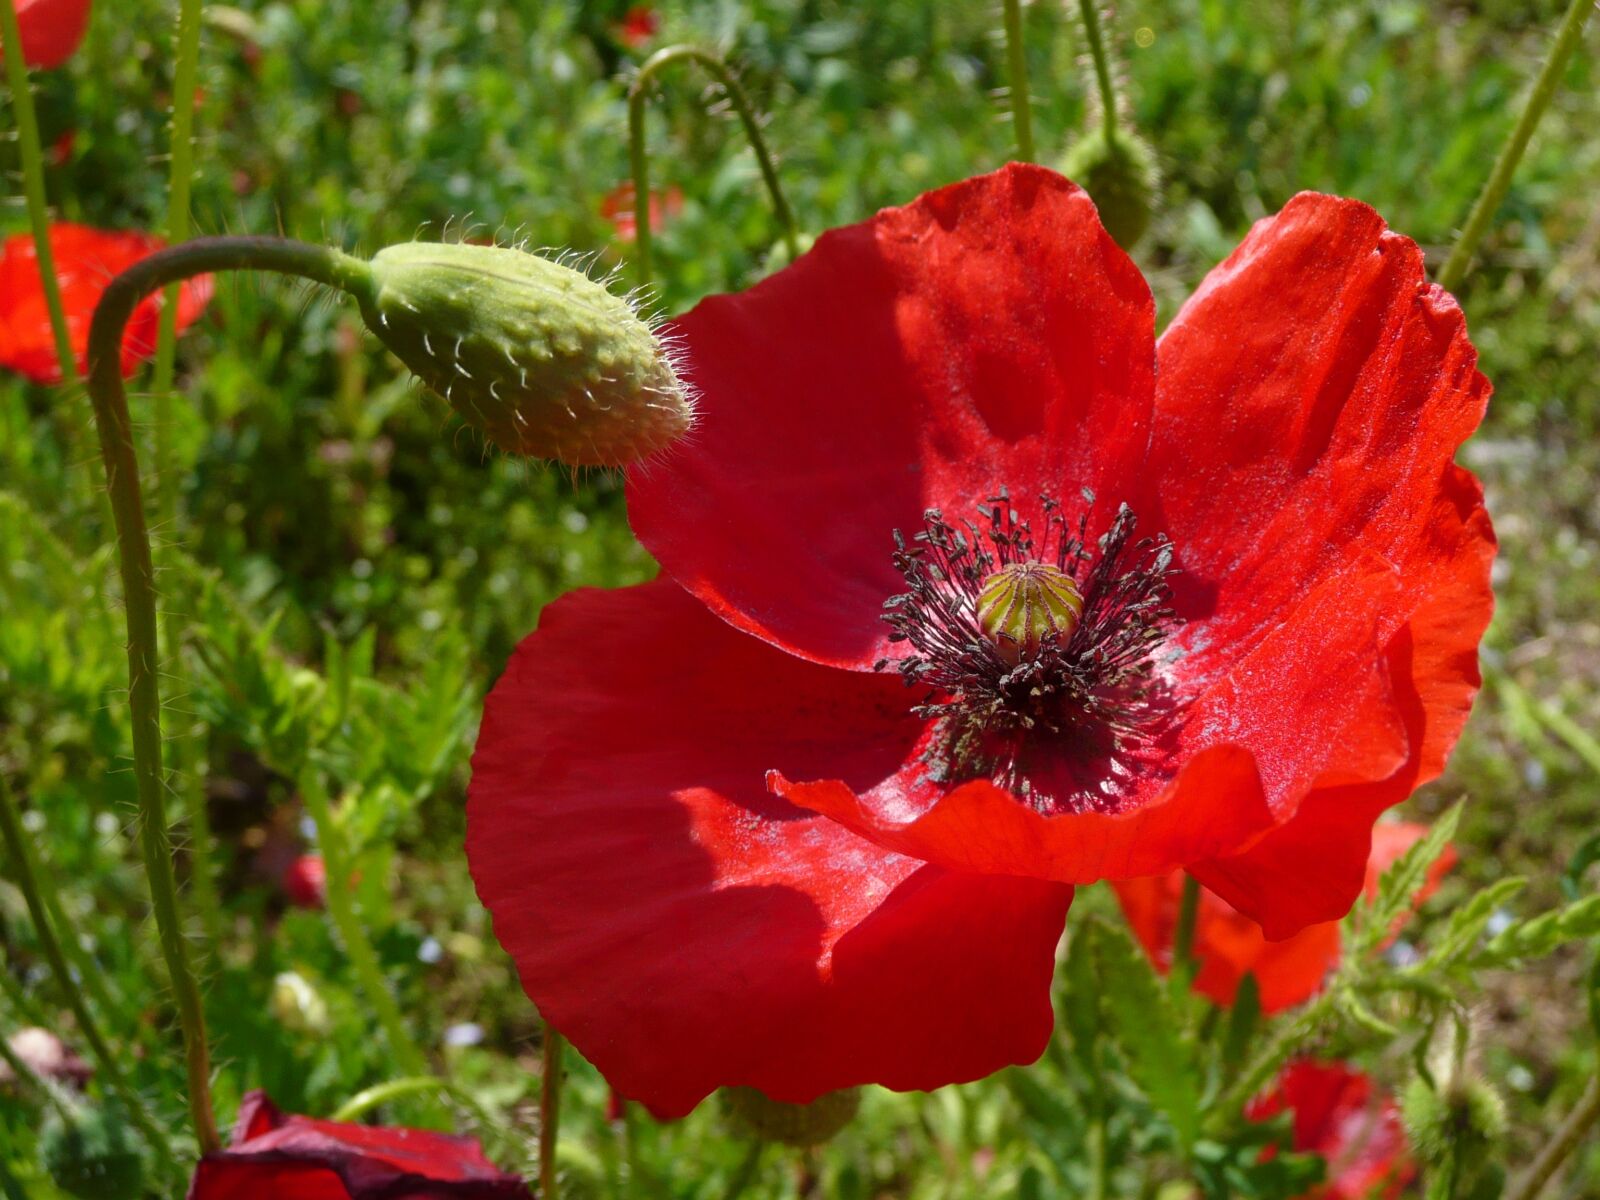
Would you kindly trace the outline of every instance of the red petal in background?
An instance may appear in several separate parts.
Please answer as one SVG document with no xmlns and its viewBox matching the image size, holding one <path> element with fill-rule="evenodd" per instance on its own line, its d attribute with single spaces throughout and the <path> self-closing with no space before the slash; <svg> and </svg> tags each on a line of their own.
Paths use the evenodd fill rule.
<svg viewBox="0 0 1600 1200">
<path fill-rule="evenodd" d="M 25 62 L 31 68 L 52 69 L 61 65 L 76 51 L 86 33 L 91 7 L 90 0 L 16 0 L 16 10 Z"/>
<path fill-rule="evenodd" d="M 1293 1150 L 1321 1155 L 1328 1163 L 1326 1180 L 1303 1200 L 1393 1200 L 1415 1174 L 1396 1103 L 1364 1074 L 1341 1063 L 1324 1063 L 1302 1060 L 1288 1065 L 1273 1090 L 1252 1103 L 1250 1115 L 1262 1120 L 1287 1110 L 1293 1113 Z"/>
</svg>

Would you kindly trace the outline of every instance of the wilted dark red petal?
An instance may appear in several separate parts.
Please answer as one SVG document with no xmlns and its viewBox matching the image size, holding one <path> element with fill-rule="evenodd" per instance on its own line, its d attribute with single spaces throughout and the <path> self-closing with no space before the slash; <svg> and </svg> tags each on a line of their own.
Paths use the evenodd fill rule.
<svg viewBox="0 0 1600 1200">
<path fill-rule="evenodd" d="M 93 312 L 107 284 L 114 276 L 162 247 L 161 239 L 138 233 L 103 231 L 79 225 L 58 222 L 50 228 L 50 242 L 71 343 L 80 373 L 85 370 L 88 333 Z M 10 236 L 0 251 L 0 364 L 45 385 L 60 382 L 62 377 L 33 241 L 28 234 Z M 122 349 L 122 371 L 129 376 L 155 349 L 162 298 L 157 294 L 141 300 L 127 326 Z M 189 280 L 180 285 L 177 327 L 180 332 L 200 317 L 212 294 L 212 278 L 208 275 Z"/>
<path fill-rule="evenodd" d="M 1392 571 L 1379 560 L 1357 559 L 1299 603 L 1274 633 L 1186 702 L 1168 737 L 1129 773 L 1099 772 L 1099 786 L 1078 797 L 1066 768 L 1041 752 L 1025 769 L 1046 794 L 1071 796 L 1084 809 L 1106 796 L 1120 809 L 1116 812 L 1082 811 L 1044 815 L 985 780 L 948 789 L 928 782 L 924 760 L 914 747 L 897 772 L 865 791 L 829 776 L 810 782 L 786 769 L 772 780 L 777 792 L 794 803 L 823 813 L 890 849 L 963 871 L 1031 876 L 1075 883 L 1159 874 L 1249 845 L 1274 828 L 1274 813 L 1324 778 L 1386 778 L 1406 756 L 1405 731 L 1396 718 L 1389 726 L 1367 717 L 1385 711 L 1370 700 L 1386 688 L 1375 640 L 1380 600 L 1396 589 Z"/>
<path fill-rule="evenodd" d="M 15 0 L 24 59 L 29 68 L 52 69 L 62 64 L 76 51 L 86 32 L 91 7 L 90 0 Z"/>
<path fill-rule="evenodd" d="M 866 784 L 891 772 L 920 732 L 897 678 L 850 673 L 805 662 L 730 628 L 669 580 L 618 591 L 581 590 L 550 605 L 487 700 L 469 794 L 467 853 L 478 891 L 539 1010 L 621 1090 L 663 1116 L 683 1114 L 718 1085 L 751 1085 L 780 1100 L 807 1101 L 825 1091 L 871 1081 L 907 1090 L 975 1078 L 1041 1053 L 1051 1026 L 1048 980 L 1071 889 L 1033 880 L 964 876 L 900 856 L 767 794 L 763 775 L 774 766 Z"/>
<path fill-rule="evenodd" d="M 473 1200 L 526 1200 L 527 1184 L 518 1177 L 500 1171 L 484 1157 L 476 1140 L 428 1131 L 328 1121 L 280 1113 L 263 1092 L 255 1091 L 244 1096 L 229 1148 L 203 1156 L 188 1191 L 188 1200 L 271 1200 L 292 1195 L 297 1200 L 394 1200 L 401 1197 Z"/>
<path fill-rule="evenodd" d="M 1194 866 L 1194 874 L 1281 939 L 1308 924 L 1342 917 L 1360 889 L 1373 819 L 1442 769 L 1479 684 L 1475 654 L 1493 604 L 1487 577 L 1495 543 L 1475 480 L 1450 460 L 1481 418 L 1489 393 L 1455 301 L 1425 280 L 1420 252 L 1362 204 L 1307 193 L 1258 226 L 1235 254 L 1212 273 L 1163 337 L 1151 463 L 1160 485 L 1162 518 L 1179 551 L 1178 606 L 1185 617 L 1183 669 L 1205 676 L 1278 627 L 1282 614 L 1358 554 L 1377 555 L 1392 566 L 1398 590 L 1389 598 L 1350 596 L 1351 621 L 1373 602 L 1388 687 L 1367 691 L 1366 712 L 1348 728 L 1386 743 L 1397 720 L 1404 723 L 1407 751 L 1390 772 L 1335 771 L 1308 792 L 1287 790 L 1274 805 L 1283 826 L 1245 853 Z M 1304 741 L 1328 737 L 1326 722 L 1311 722 Z"/>
<path fill-rule="evenodd" d="M 1142 276 L 1101 227 L 1087 195 L 1046 169 L 1014 165 L 928 194 L 864 223 L 824 234 L 799 262 L 744 293 L 707 299 L 670 328 L 684 342 L 689 376 L 702 393 L 698 428 L 662 458 L 629 471 L 630 517 L 640 538 L 675 579 L 732 624 L 814 661 L 862 669 L 899 648 L 887 645 L 881 605 L 905 586 L 890 564 L 893 531 L 917 532 L 930 505 L 957 521 L 1004 486 L 1030 512 L 1041 492 L 1074 502 L 1085 486 L 1101 495 L 1104 521 L 1131 487 L 1146 448 L 1152 380 L 1153 303 Z"/>
</svg>

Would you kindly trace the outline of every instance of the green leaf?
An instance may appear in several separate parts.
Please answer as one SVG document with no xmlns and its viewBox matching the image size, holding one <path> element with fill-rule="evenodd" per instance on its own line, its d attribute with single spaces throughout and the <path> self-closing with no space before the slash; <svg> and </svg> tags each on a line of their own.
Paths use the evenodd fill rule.
<svg viewBox="0 0 1600 1200">
<path fill-rule="evenodd" d="M 1253 972 L 1246 972 L 1238 987 L 1229 1014 L 1221 1051 L 1221 1061 L 1225 1079 L 1231 1079 L 1244 1061 L 1255 1033 L 1259 1027 L 1262 1014 L 1259 985 Z"/>
<path fill-rule="evenodd" d="M 1574 854 L 1561 880 L 1561 887 L 1568 900 L 1579 900 L 1584 893 L 1583 879 L 1589 868 L 1600 860 L 1600 831 L 1593 834 L 1582 843 Z"/>
<path fill-rule="evenodd" d="M 1512 925 L 1493 938 L 1472 960 L 1472 966 L 1479 968 L 1506 966 L 1522 960 L 1546 955 L 1565 943 L 1600 935 L 1600 895 L 1594 895 L 1567 906 Z"/>
<path fill-rule="evenodd" d="M 1092 930 L 1099 992 L 1109 999 L 1105 1010 L 1117 1044 L 1126 1056 L 1129 1076 L 1170 1123 L 1186 1153 L 1194 1144 L 1200 1130 L 1202 1082 L 1191 1045 L 1181 1036 L 1181 1026 L 1167 993 L 1145 956 L 1124 931 L 1098 923 L 1084 923 Z"/>
<path fill-rule="evenodd" d="M 1413 906 L 1413 899 L 1423 885 L 1429 869 L 1440 856 L 1454 835 L 1460 820 L 1462 805 L 1458 802 L 1436 820 L 1426 836 L 1417 842 L 1381 876 L 1376 896 L 1370 903 L 1352 911 L 1352 926 L 1347 954 L 1353 957 L 1364 957 L 1384 941 Z"/>
<path fill-rule="evenodd" d="M 1468 902 L 1456 909 L 1426 958 L 1415 970 L 1420 973 L 1446 968 L 1471 951 L 1479 944 L 1489 921 L 1497 911 L 1525 886 L 1526 880 L 1521 877 L 1509 877 L 1498 881 L 1474 895 Z"/>
</svg>

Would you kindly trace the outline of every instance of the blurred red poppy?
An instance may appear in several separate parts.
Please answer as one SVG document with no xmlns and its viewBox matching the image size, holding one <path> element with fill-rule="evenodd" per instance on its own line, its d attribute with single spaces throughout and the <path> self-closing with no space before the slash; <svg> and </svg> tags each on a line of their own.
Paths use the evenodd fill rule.
<svg viewBox="0 0 1600 1200">
<path fill-rule="evenodd" d="M 244 1097 L 229 1147 L 202 1157 L 188 1192 L 188 1200 L 277 1200 L 283 1196 L 303 1200 L 441 1200 L 460 1197 L 469 1200 L 528 1200 L 527 1183 L 492 1166 L 473 1139 L 417 1130 L 336 1122 L 280 1113 L 262 1091 L 252 1091 Z"/>
<path fill-rule="evenodd" d="M 633 5 L 627 12 L 622 20 L 615 27 L 618 39 L 629 48 L 639 49 L 647 45 L 658 33 L 660 26 L 660 17 L 654 8 L 648 5 Z"/>
<path fill-rule="evenodd" d="M 320 855 L 309 854 L 299 856 L 289 863 L 282 874 L 281 883 L 284 893 L 291 903 L 298 907 L 311 908 L 322 908 L 326 899 L 326 870 L 324 861 Z"/>
<path fill-rule="evenodd" d="M 90 0 L 15 0 L 24 58 L 29 68 L 52 69 L 62 64 L 76 51 L 86 32 L 91 6 Z"/>
<path fill-rule="evenodd" d="M 626 1094 L 674 1116 L 720 1085 L 749 1085 L 789 1103 L 865 1081 L 908 1090 L 974 1078 L 1040 1054 L 1050 1034 L 1049 978 L 1072 884 L 1188 871 L 1278 939 L 1345 914 L 1362 885 L 1374 820 L 1440 770 L 1475 697 L 1494 543 L 1477 481 L 1452 460 L 1489 396 L 1455 301 L 1425 280 L 1421 251 L 1361 203 L 1306 193 L 1257 227 L 1186 305 L 1157 344 L 1151 291 L 1079 188 L 1043 168 L 1013 165 L 825 235 L 797 262 L 739 295 L 711 297 L 669 326 L 702 397 L 695 432 L 628 478 L 630 519 L 664 576 L 631 589 L 578 591 L 549 606 L 489 697 L 473 765 L 466 846 L 477 887 L 538 1008 Z"/>
<path fill-rule="evenodd" d="M 1302 1200 L 1388 1200 L 1399 1195 L 1415 1173 L 1396 1102 L 1366 1075 L 1340 1063 L 1321 1063 L 1302 1059 L 1287 1066 L 1272 1091 L 1252 1102 L 1248 1115 L 1261 1121 L 1287 1110 L 1292 1113 L 1294 1151 L 1315 1153 L 1327 1161 L 1326 1180 Z"/>
<path fill-rule="evenodd" d="M 1283 941 L 1268 942 L 1258 924 L 1207 889 L 1201 889 L 1192 949 L 1199 968 L 1193 988 L 1221 1005 L 1230 1005 L 1246 974 L 1255 974 L 1262 1010 L 1270 1014 L 1301 1003 L 1316 993 L 1340 957 L 1341 941 L 1339 921 L 1312 925 Z M 1170 970 L 1184 875 L 1180 870 L 1166 876 L 1114 882 L 1116 893 L 1133 931 L 1160 973 Z M 1374 895 L 1380 875 L 1427 832 L 1424 825 L 1384 822 L 1374 827 L 1365 890 Z M 1449 848 L 1431 867 L 1426 881 L 1414 900 L 1419 907 L 1433 893 L 1456 858 Z"/>
<path fill-rule="evenodd" d="M 624 241 L 634 241 L 637 237 L 637 222 L 634 185 L 630 182 L 625 182 L 615 187 L 603 197 L 599 210 L 602 217 L 611 223 L 618 238 Z M 659 232 L 668 220 L 679 215 L 684 208 L 684 194 L 678 186 L 672 186 L 663 191 L 652 191 L 649 204 L 650 229 L 652 233 Z"/>
<path fill-rule="evenodd" d="M 75 224 L 57 223 L 51 227 L 49 238 L 72 346 L 80 373 L 85 370 L 89 327 L 95 305 L 111 278 L 164 246 L 160 239 L 143 233 L 103 231 Z M 0 364 L 43 384 L 59 383 L 62 378 L 32 236 L 19 233 L 7 238 L 0 249 Z M 140 301 L 127 328 L 123 343 L 122 370 L 127 376 L 155 351 L 162 297 L 156 294 Z M 200 316 L 213 293 L 212 277 L 206 274 L 181 284 L 177 320 L 178 330 L 184 330 Z"/>
</svg>

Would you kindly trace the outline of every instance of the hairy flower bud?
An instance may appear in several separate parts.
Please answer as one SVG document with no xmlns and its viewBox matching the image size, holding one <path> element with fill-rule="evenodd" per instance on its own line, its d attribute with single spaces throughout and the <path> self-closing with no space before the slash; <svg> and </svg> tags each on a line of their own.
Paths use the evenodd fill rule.
<svg viewBox="0 0 1600 1200">
<path fill-rule="evenodd" d="M 848 1124 L 858 1111 L 860 1100 L 859 1088 L 851 1088 L 827 1093 L 808 1104 L 792 1104 L 772 1100 L 758 1089 L 747 1087 L 726 1088 L 722 1093 L 726 1109 L 734 1123 L 756 1138 L 797 1147 L 816 1146 L 828 1141 Z"/>
<path fill-rule="evenodd" d="M 692 424 L 692 401 L 666 346 L 634 308 L 576 269 L 519 249 L 469 244 L 412 242 L 391 246 L 373 256 L 368 293 L 359 297 L 367 325 L 423 382 L 496 446 L 511 453 L 556 459 L 572 465 L 618 467 L 664 448 Z"/>
<path fill-rule="evenodd" d="M 1061 172 L 1084 188 L 1096 205 L 1102 224 L 1122 248 L 1130 249 L 1148 229 L 1154 209 L 1159 177 L 1154 155 L 1149 146 L 1134 134 L 1121 129 L 1109 140 L 1101 128 L 1082 136 L 1070 149 L 1062 161 Z"/>
<path fill-rule="evenodd" d="M 1507 1121 L 1505 1103 L 1501 1096 L 1482 1078 L 1463 1070 L 1442 1081 L 1437 1089 L 1421 1076 L 1412 1077 L 1403 1094 L 1401 1111 L 1408 1138 L 1419 1160 L 1432 1172 L 1446 1172 L 1461 1185 L 1470 1184 L 1485 1168 L 1505 1135 Z"/>
<path fill-rule="evenodd" d="M 84 1106 L 73 1111 L 70 1118 L 52 1110 L 46 1117 L 39 1136 L 39 1155 L 57 1188 L 82 1200 L 105 1200 L 110 1197 L 135 1197 L 143 1194 L 144 1168 L 137 1141 L 119 1109 L 109 1105 L 101 1107 Z"/>
<path fill-rule="evenodd" d="M 1084 599 L 1069 574 L 1049 564 L 1029 561 L 1010 564 L 988 575 L 982 582 L 975 606 L 979 625 L 1009 663 L 1035 655 L 1048 639 L 1065 644 L 1083 613 Z"/>
</svg>

